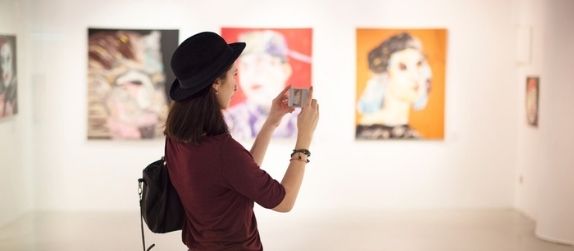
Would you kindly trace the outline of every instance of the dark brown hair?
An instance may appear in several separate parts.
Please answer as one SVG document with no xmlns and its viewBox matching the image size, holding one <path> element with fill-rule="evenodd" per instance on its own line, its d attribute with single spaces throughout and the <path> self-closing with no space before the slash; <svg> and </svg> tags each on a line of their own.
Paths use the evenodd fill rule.
<svg viewBox="0 0 574 251">
<path fill-rule="evenodd" d="M 215 91 L 211 85 L 190 98 L 180 102 L 172 102 L 166 122 L 164 134 L 169 137 L 186 143 L 199 144 L 203 136 L 214 136 L 229 132 L 221 111 L 221 106 L 219 105 Z M 225 81 L 227 72 L 231 69 L 230 65 L 216 81 Z"/>
<path fill-rule="evenodd" d="M 403 32 L 387 39 L 380 44 L 376 47 L 371 50 L 368 54 L 368 58 L 369 68 L 372 72 L 377 73 L 383 73 L 387 71 L 388 66 L 391 55 L 396 52 L 409 48 L 413 48 L 419 50 L 421 50 L 420 46 L 414 38 L 408 33 Z"/>
</svg>

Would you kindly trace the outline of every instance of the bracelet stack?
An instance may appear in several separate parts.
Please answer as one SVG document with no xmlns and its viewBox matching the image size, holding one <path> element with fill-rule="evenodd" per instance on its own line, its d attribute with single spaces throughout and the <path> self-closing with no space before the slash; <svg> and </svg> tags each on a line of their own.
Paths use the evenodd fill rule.
<svg viewBox="0 0 574 251">
<path fill-rule="evenodd" d="M 306 162 L 304 163 L 308 163 L 311 161 L 308 159 L 311 155 L 310 151 L 307 149 L 294 149 L 292 153 L 291 154 L 291 160 L 298 160 Z M 302 155 L 305 155 L 306 157 L 304 160 L 302 157 Z M 297 156 L 295 159 L 294 156 L 297 155 Z"/>
</svg>

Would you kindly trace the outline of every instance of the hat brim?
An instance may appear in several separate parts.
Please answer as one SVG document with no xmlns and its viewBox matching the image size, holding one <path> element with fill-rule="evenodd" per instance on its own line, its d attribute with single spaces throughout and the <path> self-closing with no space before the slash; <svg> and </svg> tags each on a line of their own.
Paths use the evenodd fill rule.
<svg viewBox="0 0 574 251">
<path fill-rule="evenodd" d="M 194 86 L 191 88 L 182 88 L 180 81 L 176 78 L 171 85 L 169 95 L 172 100 L 177 101 L 183 101 L 188 99 L 199 93 L 202 90 L 210 86 L 214 82 L 216 78 L 223 74 L 226 69 L 236 61 L 246 47 L 246 43 L 240 42 L 228 44 L 232 50 L 231 56 L 228 57 L 220 62 L 216 62 L 216 64 L 213 68 L 215 69 L 207 74 L 205 78 L 198 83 L 193 83 L 193 85 L 186 85 L 189 86 Z"/>
</svg>

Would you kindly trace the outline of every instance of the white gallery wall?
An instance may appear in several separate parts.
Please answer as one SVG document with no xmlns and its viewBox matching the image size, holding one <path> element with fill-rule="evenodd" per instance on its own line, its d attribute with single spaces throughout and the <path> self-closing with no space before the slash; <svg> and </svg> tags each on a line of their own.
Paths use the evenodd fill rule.
<svg viewBox="0 0 574 251">
<path fill-rule="evenodd" d="M 297 212 L 320 210 L 364 210 L 486 208 L 516 208 L 537 221 L 537 235 L 550 240 L 573 243 L 574 237 L 574 141 L 574 89 L 571 59 L 574 55 L 574 0 L 459 1 L 443 0 L 359 0 L 340 3 L 324 0 L 263 1 L 259 0 L 207 2 L 195 0 L 105 0 L 97 1 L 47 0 L 0 0 L 0 34 L 17 34 L 18 52 L 19 115 L 0 120 L 0 226 L 32 210 L 64 210 L 137 211 L 137 179 L 146 164 L 162 155 L 164 141 L 90 141 L 86 140 L 87 108 L 87 28 L 180 29 L 180 41 L 198 32 L 208 30 L 218 32 L 222 26 L 244 27 L 313 28 L 313 82 L 321 107 L 321 120 L 311 149 L 313 154 L 296 207 Z M 446 78 L 445 139 L 440 141 L 354 141 L 354 129 L 356 28 L 448 28 Z M 540 75 L 540 115 L 538 128 L 527 127 L 525 116 L 525 78 L 529 75 Z M 262 166 L 277 179 L 281 179 L 294 142 L 280 141 L 272 143 Z M 517 31 L 530 30 L 526 44 Z M 248 148 L 251 142 L 243 142 Z"/>
<path fill-rule="evenodd" d="M 31 133 L 30 122 L 31 114 L 31 108 L 29 104 L 29 99 L 30 95 L 25 94 L 30 91 L 26 83 L 27 67 L 25 37 L 21 31 L 24 28 L 23 23 L 23 6 L 21 1 L 5 0 L 0 0 L 0 35 L 11 35 L 16 36 L 18 61 L 17 60 L 18 98 L 18 115 L 0 119 L 0 226 L 22 215 L 33 208 L 33 198 L 32 194 L 33 190 L 33 176 L 30 145 Z"/>
<path fill-rule="evenodd" d="M 519 116 L 517 120 L 518 143 L 517 145 L 518 149 L 516 157 L 517 161 L 517 177 L 515 203 L 517 207 L 532 218 L 536 218 L 537 215 L 540 179 L 544 169 L 545 158 L 542 154 L 542 142 L 544 142 L 544 138 L 541 132 L 548 124 L 546 120 L 547 116 L 546 112 L 540 111 L 539 128 L 531 127 L 527 125 L 526 116 L 526 76 L 541 76 L 541 92 L 545 93 L 549 84 L 546 74 L 542 75 L 542 70 L 545 50 L 545 35 L 548 35 L 546 29 L 545 15 L 546 1 L 538 0 L 529 0 L 527 1 L 516 1 L 519 9 L 516 16 L 516 24 L 519 29 L 526 29 L 529 34 L 522 38 L 517 38 L 523 41 L 517 41 L 517 44 L 524 43 L 526 47 L 531 47 L 525 51 L 518 52 L 527 58 L 527 62 L 521 63 L 517 63 L 516 78 L 515 82 L 518 88 L 520 98 L 517 104 Z M 545 109 L 547 100 L 541 97 L 540 104 L 541 109 Z"/>
<path fill-rule="evenodd" d="M 531 63 L 521 65 L 516 73 L 520 88 L 521 100 L 524 100 L 525 88 L 525 76 L 530 75 L 540 75 L 540 91 L 539 128 L 526 127 L 524 106 L 520 107 L 522 115 L 518 123 L 517 174 L 520 181 L 516 189 L 516 207 L 537 220 L 536 235 L 549 240 L 574 244 L 574 157 L 573 153 L 574 147 L 574 93 L 574 73 L 571 62 L 574 57 L 574 1 L 566 0 L 545 1 L 539 0 L 520 1 L 521 15 L 517 15 L 517 23 L 531 28 Z"/>
<path fill-rule="evenodd" d="M 39 210 L 137 210 L 136 180 L 145 164 L 162 155 L 163 141 L 86 141 L 87 27 L 160 29 L 180 29 L 180 41 L 197 32 L 208 30 L 219 32 L 220 26 L 259 27 L 313 27 L 313 82 L 321 107 L 321 119 L 312 148 L 313 157 L 308 169 L 296 210 L 333 209 L 337 210 L 356 209 L 507 208 L 513 207 L 517 143 L 517 120 L 521 111 L 516 104 L 523 101 L 516 94 L 520 89 L 516 83 L 513 46 L 515 41 L 512 2 L 495 0 L 439 1 L 410 0 L 392 1 L 359 0 L 335 4 L 331 1 L 266 1 L 260 0 L 211 2 L 174 0 L 168 1 L 110 1 L 38 0 L 29 5 L 30 24 L 26 32 L 30 34 L 33 89 L 35 143 L 34 148 L 36 205 Z M 355 31 L 359 28 L 448 28 L 446 80 L 446 135 L 443 141 L 406 141 L 370 142 L 354 140 L 355 55 Z M 281 180 L 294 142 L 282 141 L 271 145 L 262 167 Z"/>
</svg>

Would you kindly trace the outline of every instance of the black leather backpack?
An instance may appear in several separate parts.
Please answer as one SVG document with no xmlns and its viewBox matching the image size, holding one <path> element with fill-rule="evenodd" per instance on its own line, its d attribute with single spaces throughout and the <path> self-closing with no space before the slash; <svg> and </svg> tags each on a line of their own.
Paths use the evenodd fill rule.
<svg viewBox="0 0 574 251">
<path fill-rule="evenodd" d="M 144 220 L 148 227 L 153 233 L 164 233 L 181 230 L 185 219 L 185 213 L 178 195 L 170 180 L 168 170 L 163 156 L 161 159 L 153 162 L 143 169 L 143 174 L 142 178 L 138 179 L 138 191 L 140 199 L 141 226 L 142 236 L 142 243 L 144 247 L 144 251 L 149 250 L 155 246 L 155 243 L 146 249 L 143 225 Z"/>
</svg>

